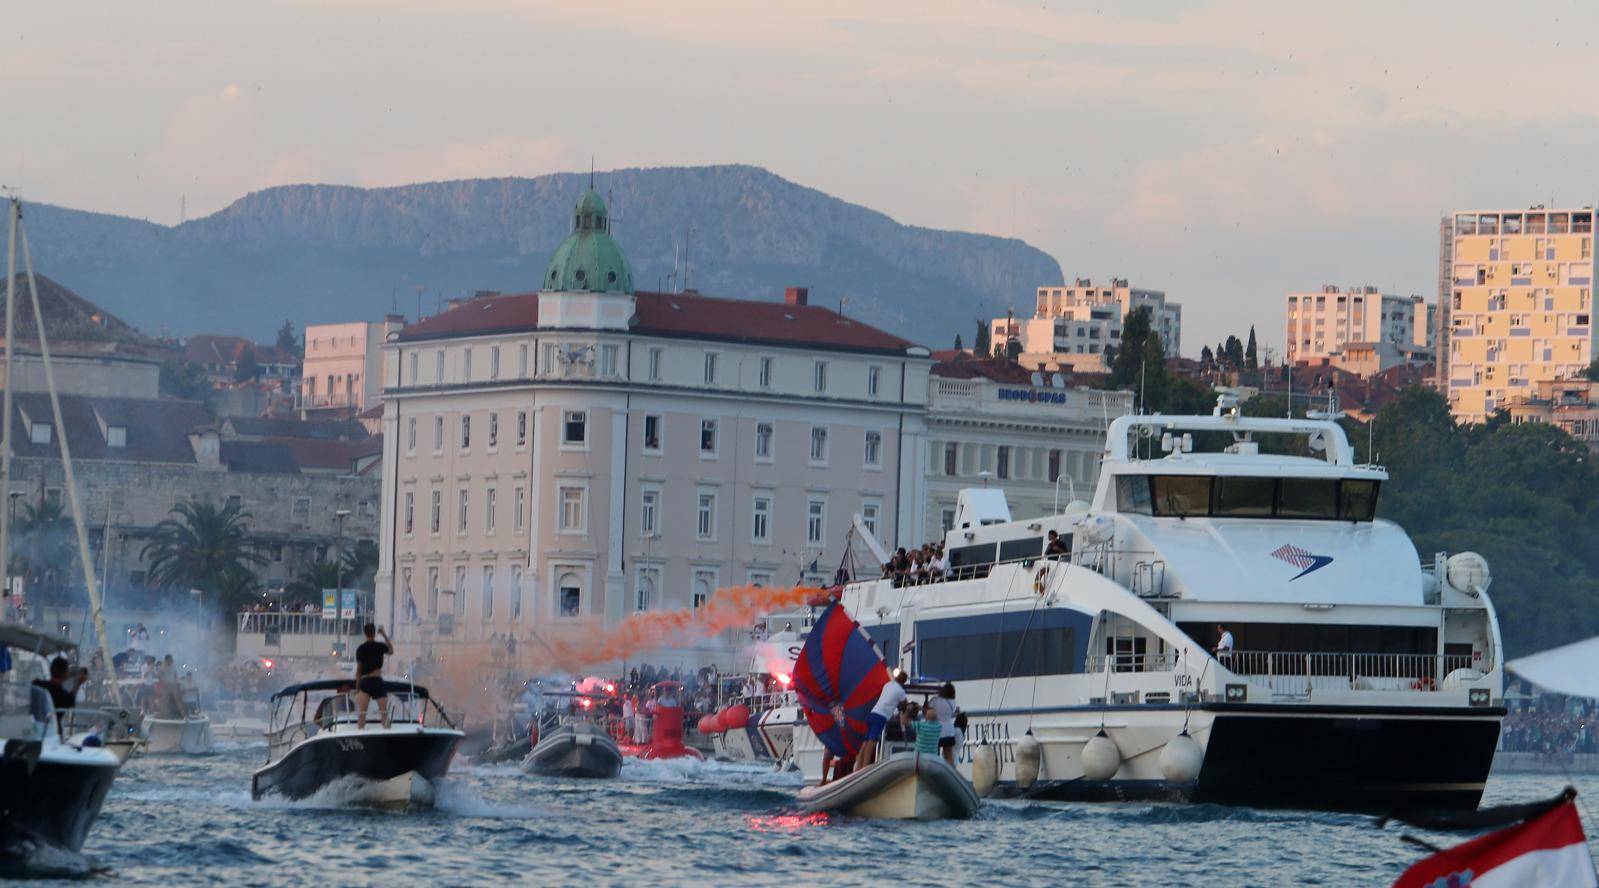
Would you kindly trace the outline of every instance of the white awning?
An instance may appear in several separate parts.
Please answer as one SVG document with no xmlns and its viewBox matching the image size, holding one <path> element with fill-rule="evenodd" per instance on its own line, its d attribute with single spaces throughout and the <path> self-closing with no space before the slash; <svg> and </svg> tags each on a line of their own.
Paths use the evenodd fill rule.
<svg viewBox="0 0 1599 888">
<path fill-rule="evenodd" d="M 1546 690 L 1572 696 L 1599 698 L 1599 636 L 1512 660 L 1507 663 L 1508 669 Z"/>
</svg>

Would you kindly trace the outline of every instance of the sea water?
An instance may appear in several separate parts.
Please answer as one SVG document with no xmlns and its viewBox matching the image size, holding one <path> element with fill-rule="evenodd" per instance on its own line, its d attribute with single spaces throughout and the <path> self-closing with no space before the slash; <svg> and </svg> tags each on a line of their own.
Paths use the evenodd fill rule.
<svg viewBox="0 0 1599 888">
<path fill-rule="evenodd" d="M 1098 885 L 1384 885 L 1423 852 L 1400 840 L 1406 832 L 1440 845 L 1464 839 L 1391 825 L 1380 830 L 1372 817 L 1318 812 L 1256 810 L 1205 805 L 987 802 L 975 820 L 928 823 L 881 822 L 801 813 L 792 800 L 799 778 L 758 766 L 689 761 L 628 762 L 617 780 L 585 781 L 530 777 L 512 765 L 454 767 L 432 810 L 394 811 L 351 808 L 335 790 L 301 802 L 250 800 L 249 775 L 265 758 L 265 747 L 234 745 L 205 758 L 137 756 L 125 766 L 80 857 L 47 856 L 43 872 L 135 885 L 297 885 L 396 884 L 768 885 L 1075 884 Z M 1485 803 L 1531 800 L 1556 794 L 1567 782 L 1561 775 L 1494 777 Z M 1583 778 L 1577 786 L 1599 811 L 1599 779 Z M 1591 835 L 1599 826 L 1583 812 Z"/>
</svg>

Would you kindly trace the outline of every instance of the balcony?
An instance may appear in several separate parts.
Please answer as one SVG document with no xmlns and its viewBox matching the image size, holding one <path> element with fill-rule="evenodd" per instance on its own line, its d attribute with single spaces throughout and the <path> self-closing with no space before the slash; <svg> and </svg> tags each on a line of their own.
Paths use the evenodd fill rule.
<svg viewBox="0 0 1599 888">
<path fill-rule="evenodd" d="M 1466 676 L 1455 673 L 1473 667 L 1472 657 L 1462 655 L 1236 651 L 1221 657 L 1223 667 L 1278 696 L 1307 696 L 1317 691 L 1386 691 L 1431 692 L 1446 690 Z"/>
</svg>

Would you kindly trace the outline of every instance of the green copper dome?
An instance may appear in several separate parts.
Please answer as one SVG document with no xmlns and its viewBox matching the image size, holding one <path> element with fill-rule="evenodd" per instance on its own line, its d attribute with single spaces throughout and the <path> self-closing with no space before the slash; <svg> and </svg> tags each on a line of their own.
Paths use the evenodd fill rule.
<svg viewBox="0 0 1599 888">
<path fill-rule="evenodd" d="M 547 291 L 584 291 L 633 293 L 633 287 L 629 267 L 625 256 L 610 235 L 608 214 L 604 201 L 591 188 L 578 201 L 575 208 L 572 234 L 559 246 L 550 259 L 540 289 Z"/>
</svg>

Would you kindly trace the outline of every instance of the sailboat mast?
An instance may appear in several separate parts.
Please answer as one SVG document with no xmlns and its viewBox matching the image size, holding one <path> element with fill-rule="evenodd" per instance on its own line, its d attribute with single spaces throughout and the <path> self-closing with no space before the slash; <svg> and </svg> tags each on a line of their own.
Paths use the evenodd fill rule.
<svg viewBox="0 0 1599 888">
<path fill-rule="evenodd" d="M 12 444 L 12 396 L 15 382 L 13 372 L 13 340 L 16 286 L 15 264 L 17 231 L 20 223 L 20 202 L 14 197 L 8 201 L 8 255 L 6 284 L 5 327 L 3 417 L 0 421 L 0 435 L 4 435 L 0 448 L 0 493 L 6 500 L 0 503 L 0 577 L 8 594 L 11 588 L 9 536 L 10 488 Z"/>
<path fill-rule="evenodd" d="M 63 465 L 64 479 L 73 520 L 79 555 L 92 615 L 106 669 L 113 669 L 113 656 L 105 623 L 101 596 L 88 541 L 68 440 L 55 381 L 42 309 L 38 295 L 27 235 L 21 225 L 20 212 L 14 211 L 20 237 L 31 302 L 37 329 L 45 378 Z M 119 684 L 112 682 L 120 704 L 122 691 Z M 8 378 L 7 391 L 11 387 Z"/>
</svg>

